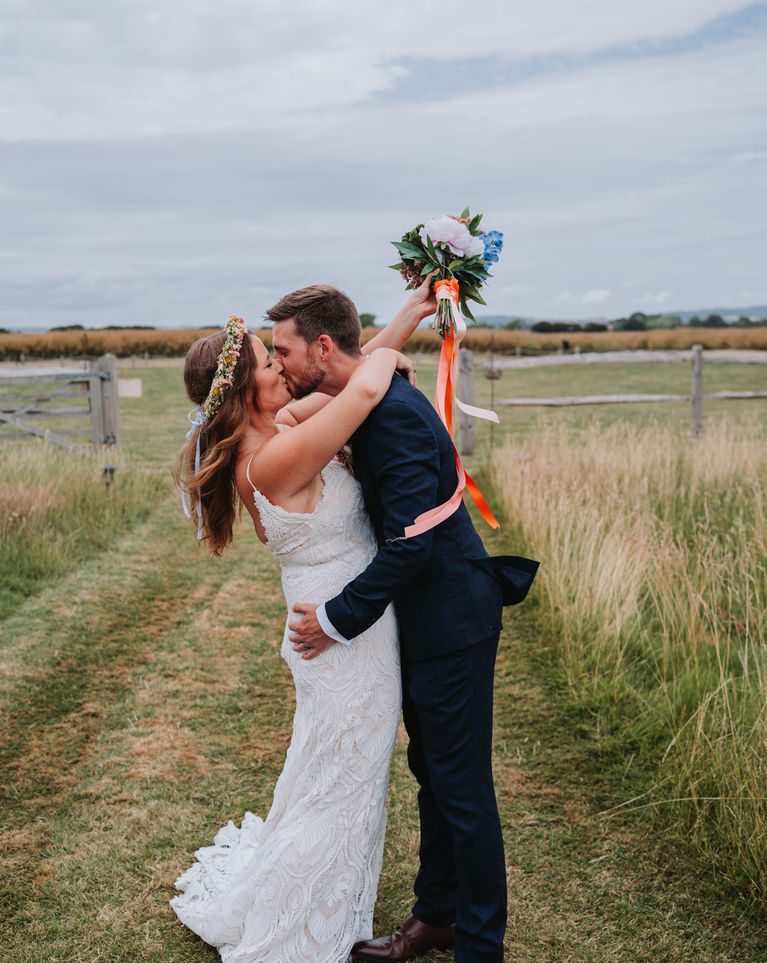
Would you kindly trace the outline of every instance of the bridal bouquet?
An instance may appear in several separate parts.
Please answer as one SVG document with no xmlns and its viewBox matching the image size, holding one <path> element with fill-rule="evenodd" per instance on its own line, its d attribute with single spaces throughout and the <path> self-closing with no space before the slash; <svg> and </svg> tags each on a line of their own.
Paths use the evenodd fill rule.
<svg viewBox="0 0 767 963">
<path fill-rule="evenodd" d="M 460 313 L 475 321 L 468 305 L 469 300 L 485 305 L 480 289 L 490 276 L 489 267 L 498 261 L 503 246 L 503 233 L 496 231 L 480 232 L 481 214 L 473 215 L 467 207 L 459 216 L 449 215 L 432 219 L 406 233 L 399 242 L 392 242 L 402 259 L 391 267 L 399 272 L 406 281 L 408 289 L 417 287 L 427 275 L 436 270 L 440 274 L 434 285 L 437 307 L 434 324 L 442 339 L 437 379 L 436 409 L 451 437 L 455 439 L 453 412 L 455 406 L 466 415 L 499 423 L 495 412 L 462 402 L 456 393 L 459 375 L 458 352 L 467 328 Z M 481 492 L 464 468 L 457 448 L 454 450 L 458 480 L 454 494 L 448 501 L 421 514 L 405 531 L 405 539 L 422 534 L 452 515 L 461 504 L 464 490 L 468 490 L 488 524 L 497 529 L 498 523 Z"/>
<path fill-rule="evenodd" d="M 426 275 L 435 270 L 439 270 L 439 279 L 434 283 L 439 306 L 435 317 L 434 328 L 444 338 L 462 324 L 458 311 L 458 302 L 463 315 L 475 322 L 467 302 L 486 303 L 480 292 L 482 285 L 490 278 L 489 267 L 498 261 L 503 246 L 503 233 L 495 230 L 484 232 L 479 229 L 483 214 L 473 215 L 467 207 L 459 216 L 449 215 L 432 219 L 406 233 L 399 242 L 392 242 L 402 259 L 390 267 L 398 271 L 407 282 L 407 289 L 416 287 Z"/>
</svg>

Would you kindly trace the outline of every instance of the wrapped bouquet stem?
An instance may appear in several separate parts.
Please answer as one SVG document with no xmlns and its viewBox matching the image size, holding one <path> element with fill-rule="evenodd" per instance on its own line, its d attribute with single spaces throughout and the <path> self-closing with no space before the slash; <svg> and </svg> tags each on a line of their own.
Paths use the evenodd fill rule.
<svg viewBox="0 0 767 963">
<path fill-rule="evenodd" d="M 479 232 L 482 214 L 473 216 L 466 208 L 459 217 L 451 215 L 431 220 L 405 234 L 400 242 L 393 242 L 402 260 L 391 267 L 399 272 L 408 283 L 408 288 L 416 286 L 422 278 L 436 270 L 440 275 L 433 285 L 438 304 L 433 327 L 442 339 L 437 384 L 436 408 L 453 440 L 458 478 L 455 494 L 447 502 L 419 516 L 405 531 L 405 537 L 412 537 L 430 529 L 455 512 L 461 503 L 464 490 L 468 490 L 486 521 L 495 529 L 498 523 L 478 487 L 465 470 L 455 443 L 453 414 L 454 406 L 470 416 L 498 422 L 496 412 L 463 403 L 458 396 L 458 353 L 467 329 L 462 314 L 474 321 L 467 301 L 484 304 L 480 289 L 490 276 L 488 267 L 497 261 L 502 248 L 503 236 L 499 231 Z"/>
</svg>

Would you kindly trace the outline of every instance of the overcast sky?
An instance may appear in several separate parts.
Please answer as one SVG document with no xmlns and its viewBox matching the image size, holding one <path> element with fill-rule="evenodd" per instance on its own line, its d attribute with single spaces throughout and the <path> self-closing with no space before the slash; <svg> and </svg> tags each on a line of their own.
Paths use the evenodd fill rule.
<svg viewBox="0 0 767 963">
<path fill-rule="evenodd" d="M 205 324 L 239 313 L 254 324 L 281 294 L 317 280 L 336 284 L 351 294 L 360 309 L 386 318 L 403 299 L 401 278 L 386 267 L 397 258 L 389 243 L 420 221 L 465 207 L 484 212 L 486 226 L 504 231 L 507 245 L 486 291 L 489 313 L 555 318 L 613 316 L 633 311 L 767 303 L 767 4 L 730 0 L 506 0 L 421 2 L 210 0 L 3 0 L 0 15 L 0 325 L 13 328 L 70 323 Z"/>
</svg>

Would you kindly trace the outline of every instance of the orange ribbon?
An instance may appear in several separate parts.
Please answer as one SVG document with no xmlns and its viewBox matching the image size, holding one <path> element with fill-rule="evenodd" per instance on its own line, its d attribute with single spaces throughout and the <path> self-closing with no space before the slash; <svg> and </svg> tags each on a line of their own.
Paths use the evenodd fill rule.
<svg viewBox="0 0 767 963">
<path fill-rule="evenodd" d="M 448 501 L 421 514 L 405 530 L 405 538 L 410 538 L 428 531 L 455 513 L 462 502 L 463 491 L 467 489 L 484 519 L 494 530 L 500 526 L 477 485 L 465 470 L 455 443 L 453 418 L 455 385 L 457 378 L 457 363 L 460 344 L 466 327 L 461 323 L 457 339 L 455 329 L 460 326 L 452 322 L 450 328 L 442 341 L 437 380 L 436 409 L 453 442 L 458 481 L 456 490 Z M 457 308 L 459 295 L 459 284 L 454 278 L 436 281 L 434 288 L 438 299 L 450 299 L 452 318 L 461 321 Z"/>
<path fill-rule="evenodd" d="M 435 296 L 440 297 L 439 292 L 442 289 L 446 289 L 452 301 L 457 304 L 460 292 L 459 284 L 454 278 L 437 280 L 434 284 L 434 288 Z"/>
</svg>

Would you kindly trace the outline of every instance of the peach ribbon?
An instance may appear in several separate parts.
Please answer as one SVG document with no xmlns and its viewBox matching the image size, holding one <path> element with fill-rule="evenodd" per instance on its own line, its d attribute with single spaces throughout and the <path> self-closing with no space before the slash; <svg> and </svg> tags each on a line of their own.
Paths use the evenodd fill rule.
<svg viewBox="0 0 767 963">
<path fill-rule="evenodd" d="M 452 324 L 442 343 L 437 380 L 436 407 L 440 418 L 445 425 L 453 441 L 458 483 L 454 494 L 444 503 L 419 515 L 410 526 L 406 527 L 404 537 L 409 538 L 422 534 L 451 516 L 461 504 L 464 490 L 468 491 L 483 517 L 493 529 L 498 529 L 499 525 L 479 488 L 465 470 L 455 443 L 453 416 L 453 404 L 469 415 L 499 422 L 495 412 L 464 404 L 455 395 L 458 379 L 458 354 L 461 342 L 466 332 L 466 326 L 458 310 L 459 286 L 455 278 L 435 282 L 435 294 L 438 300 L 448 300 Z"/>
</svg>

